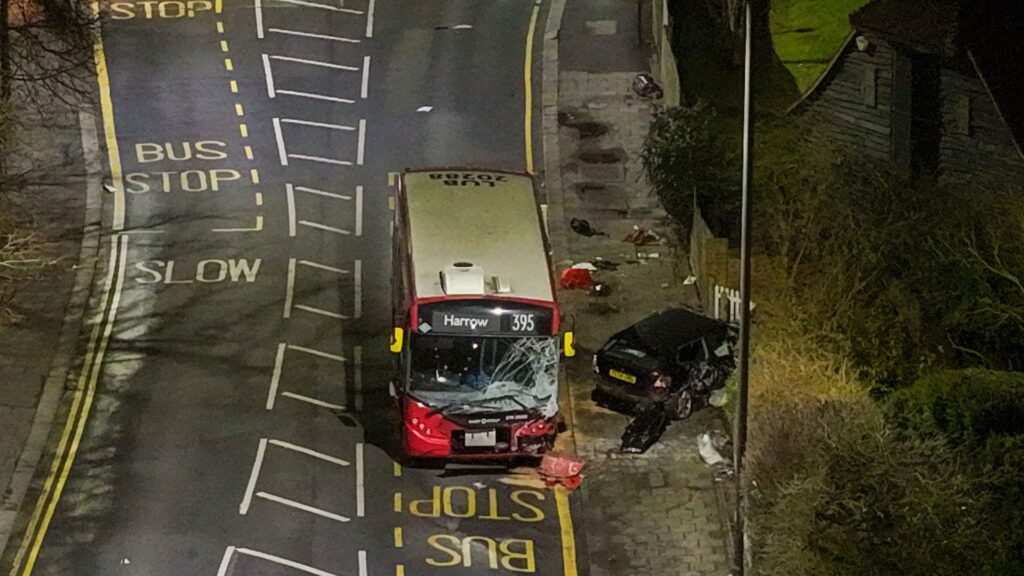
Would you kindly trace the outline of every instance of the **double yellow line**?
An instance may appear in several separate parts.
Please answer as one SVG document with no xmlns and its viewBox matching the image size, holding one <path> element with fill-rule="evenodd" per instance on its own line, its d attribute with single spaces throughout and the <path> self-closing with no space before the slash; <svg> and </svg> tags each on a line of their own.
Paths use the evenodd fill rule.
<svg viewBox="0 0 1024 576">
<path fill-rule="evenodd" d="M 125 220 L 125 201 L 119 151 L 115 135 L 111 94 L 102 40 L 98 31 L 94 43 L 94 54 L 109 162 L 115 189 L 111 243 L 103 294 L 92 320 L 93 326 L 73 397 L 56 451 L 31 517 L 16 554 L 10 576 L 29 576 L 33 571 L 50 524 L 75 460 L 92 406 L 104 358 L 115 320 L 124 278 L 127 253 L 127 236 L 121 234 Z M 94 14 L 99 15 L 98 2 L 92 2 Z"/>
<path fill-rule="evenodd" d="M 526 164 L 527 173 L 534 174 L 533 125 L 533 91 L 532 80 L 533 54 L 535 34 L 542 0 L 534 0 L 531 16 L 526 39 L 524 65 L 523 71 L 525 99 L 524 108 L 524 137 Z M 574 529 L 569 500 L 568 491 L 560 486 L 555 489 L 555 498 L 559 524 L 564 576 L 577 576 L 575 537 Z"/>
</svg>

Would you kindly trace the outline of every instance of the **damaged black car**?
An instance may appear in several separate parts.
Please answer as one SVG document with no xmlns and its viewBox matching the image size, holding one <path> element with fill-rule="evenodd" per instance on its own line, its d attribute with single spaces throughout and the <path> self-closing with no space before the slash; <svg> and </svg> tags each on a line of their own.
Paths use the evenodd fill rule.
<svg viewBox="0 0 1024 576">
<path fill-rule="evenodd" d="M 683 309 L 669 309 L 652 315 L 613 335 L 593 357 L 593 370 L 601 376 L 592 398 L 598 404 L 633 413 L 643 409 L 653 403 L 663 403 L 668 416 L 675 419 L 687 418 L 694 410 L 706 405 L 712 391 L 722 388 L 735 366 L 734 354 L 737 332 L 733 325 Z"/>
</svg>

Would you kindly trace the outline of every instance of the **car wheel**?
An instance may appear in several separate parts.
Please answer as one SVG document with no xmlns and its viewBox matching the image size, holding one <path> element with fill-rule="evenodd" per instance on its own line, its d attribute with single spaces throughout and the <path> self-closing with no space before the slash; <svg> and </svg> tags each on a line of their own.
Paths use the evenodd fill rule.
<svg viewBox="0 0 1024 576">
<path fill-rule="evenodd" d="M 668 403 L 669 413 L 673 419 L 680 420 L 687 418 L 691 415 L 694 407 L 693 396 L 689 389 L 684 389 L 679 392 L 671 396 Z"/>
</svg>

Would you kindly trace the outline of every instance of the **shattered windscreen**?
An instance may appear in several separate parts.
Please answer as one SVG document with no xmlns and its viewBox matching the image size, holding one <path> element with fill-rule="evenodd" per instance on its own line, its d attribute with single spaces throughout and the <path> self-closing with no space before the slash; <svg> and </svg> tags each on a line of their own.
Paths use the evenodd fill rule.
<svg viewBox="0 0 1024 576">
<path fill-rule="evenodd" d="M 420 400 L 448 413 L 487 413 L 513 411 L 539 412 L 545 417 L 553 416 L 557 411 L 558 340 L 552 337 L 481 337 L 413 334 L 410 343 L 411 358 L 408 390 Z"/>
</svg>

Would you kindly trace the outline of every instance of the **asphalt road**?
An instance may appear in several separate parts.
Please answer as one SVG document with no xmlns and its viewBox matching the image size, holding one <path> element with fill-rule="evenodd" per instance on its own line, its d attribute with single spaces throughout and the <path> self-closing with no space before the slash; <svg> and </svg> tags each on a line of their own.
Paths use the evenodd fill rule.
<svg viewBox="0 0 1024 576">
<path fill-rule="evenodd" d="M 38 483 L 46 497 L 37 515 L 33 498 L 26 502 L 27 536 L 13 539 L 3 557 L 16 563 L 15 574 L 107 575 L 411 575 L 520 573 L 575 574 L 569 503 L 547 490 L 512 484 L 504 474 L 404 469 L 393 460 L 396 423 L 387 395 L 391 171 L 426 165 L 465 165 L 524 170 L 524 53 L 533 2 L 480 0 L 267 0 L 257 3 L 164 0 L 113 4 L 103 35 L 112 107 L 106 120 L 115 128 L 126 198 L 125 231 L 109 240 L 116 272 L 106 299 L 109 338 L 98 336 L 102 353 L 94 393 L 69 406 L 70 414 L 89 412 L 80 427 L 69 426 L 71 463 L 66 474 L 42 469 Z"/>
</svg>

